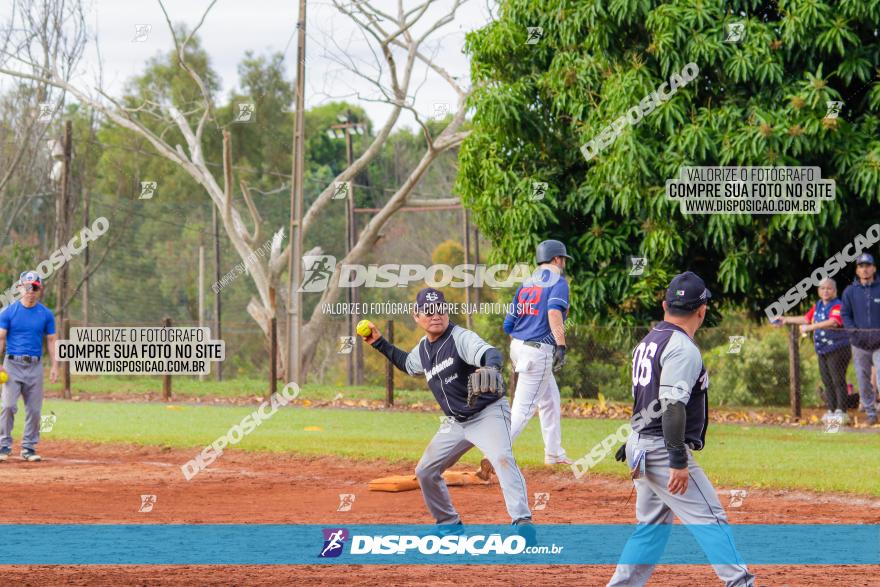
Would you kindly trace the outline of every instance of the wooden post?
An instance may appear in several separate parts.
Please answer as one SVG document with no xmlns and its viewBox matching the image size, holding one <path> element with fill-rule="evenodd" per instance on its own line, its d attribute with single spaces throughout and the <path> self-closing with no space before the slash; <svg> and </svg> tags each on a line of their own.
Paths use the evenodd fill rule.
<svg viewBox="0 0 880 587">
<path fill-rule="evenodd" d="M 89 318 L 88 308 L 89 302 L 89 264 L 90 260 L 89 247 L 85 246 L 83 252 L 83 260 L 84 266 L 83 271 L 82 300 L 83 326 L 88 326 Z M 88 189 L 83 188 L 82 192 L 83 204 L 83 226 L 86 227 L 91 225 L 89 217 L 90 198 L 90 194 Z"/>
<path fill-rule="evenodd" d="M 385 403 L 386 407 L 392 407 L 394 404 L 394 366 L 390 361 L 386 361 L 386 399 Z M 388 320 L 386 324 L 386 333 L 385 337 L 392 345 L 394 341 L 394 324 L 393 320 Z"/>
<path fill-rule="evenodd" d="M 170 401 L 171 397 L 172 387 L 172 379 L 170 374 L 164 374 L 163 377 L 163 386 L 162 395 L 163 401 Z M 171 318 L 166 316 L 163 321 L 163 327 L 170 328 L 172 324 Z"/>
<path fill-rule="evenodd" d="M 790 394 L 790 402 L 792 417 L 796 422 L 801 419 L 801 391 L 800 370 L 799 347 L 799 330 L 798 325 L 793 324 L 789 326 L 789 364 Z"/>
<path fill-rule="evenodd" d="M 267 399 L 277 392 L 277 362 L 278 350 L 277 327 L 277 317 L 272 316 L 270 323 L 270 354 L 270 371 L 269 375 L 270 379 L 269 392 Z"/>
<path fill-rule="evenodd" d="M 63 398 L 67 399 L 71 399 L 71 388 L 70 365 L 70 361 L 63 361 L 62 366 Z M 64 340 L 70 340 L 70 321 L 67 317 L 62 320 L 62 331 Z"/>
<path fill-rule="evenodd" d="M 475 225 L 473 229 L 474 255 L 474 264 L 479 266 L 480 262 L 479 235 L 479 228 Z M 474 303 L 478 305 L 478 307 L 481 302 L 480 289 L 479 287 L 474 287 Z"/>
</svg>

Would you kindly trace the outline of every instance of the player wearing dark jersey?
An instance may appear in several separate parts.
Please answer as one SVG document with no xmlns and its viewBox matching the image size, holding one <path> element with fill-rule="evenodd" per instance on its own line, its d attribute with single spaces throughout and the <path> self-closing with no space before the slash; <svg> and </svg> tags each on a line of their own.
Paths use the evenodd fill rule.
<svg viewBox="0 0 880 587">
<path fill-rule="evenodd" d="M 414 320 L 427 333 L 409 353 L 388 342 L 372 324 L 371 335 L 363 339 L 384 355 L 400 370 L 410 375 L 424 375 L 429 387 L 445 416 L 440 428 L 426 449 L 416 468 L 416 473 L 427 508 L 438 524 L 449 525 L 461 524 L 461 520 L 451 501 L 442 473 L 457 462 L 474 445 L 489 459 L 497 474 L 509 515 L 526 538 L 533 541 L 533 531 L 525 481 L 513 457 L 510 432 L 510 410 L 501 379 L 502 358 L 499 351 L 484 341 L 474 332 L 450 323 L 443 293 L 430 287 L 418 292 Z M 469 402 L 469 379 L 472 385 L 474 375 L 499 381 L 498 392 L 479 395 Z"/>
<path fill-rule="evenodd" d="M 655 326 L 633 351 L 632 366 L 632 392 L 634 400 L 632 432 L 625 446 L 618 451 L 617 459 L 628 461 L 637 493 L 636 512 L 639 528 L 628 541 L 609 586 L 640 586 L 647 582 L 667 543 L 674 517 L 686 524 L 709 557 L 717 574 L 728 587 L 751 587 L 754 579 L 736 552 L 725 512 L 710 481 L 694 459 L 692 452 L 704 448 L 708 421 L 708 396 L 709 378 L 693 336 L 703 323 L 710 294 L 701 278 L 692 272 L 684 272 L 670 282 L 663 305 L 665 319 Z"/>
</svg>

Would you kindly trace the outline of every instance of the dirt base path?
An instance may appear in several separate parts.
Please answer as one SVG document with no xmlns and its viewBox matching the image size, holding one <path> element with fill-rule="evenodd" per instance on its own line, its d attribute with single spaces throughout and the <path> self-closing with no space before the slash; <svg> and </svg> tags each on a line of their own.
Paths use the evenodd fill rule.
<svg viewBox="0 0 880 587">
<path fill-rule="evenodd" d="M 413 467 L 333 458 L 229 452 L 190 482 L 185 481 L 178 466 L 192 457 L 194 452 L 147 447 L 46 441 L 41 443 L 42 463 L 26 463 L 15 457 L 0 465 L 0 523 L 271 523 L 340 525 L 390 523 L 430 524 L 419 490 L 394 494 L 367 492 L 367 482 L 375 477 L 407 473 Z M 0 566 L 0 574 L 8 584 L 25 585 L 376 585 L 548 584 L 575 579 L 583 585 L 604 585 L 614 571 L 612 566 L 381 566 L 375 565 L 301 566 Z M 596 476 L 577 481 L 565 467 L 557 470 L 531 469 L 525 471 L 530 493 L 550 493 L 546 509 L 534 512 L 536 524 L 634 523 L 633 501 L 626 504 L 632 487 L 624 481 Z M 828 494 L 752 489 L 740 507 L 727 507 L 731 523 L 880 523 L 880 499 Z M 880 585 L 876 569 L 863 566 L 773 566 L 754 566 L 759 585 Z M 498 485 L 451 488 L 452 497 L 466 523 L 499 523 L 507 520 Z M 678 565 L 658 568 L 651 585 L 720 585 L 709 566 Z M 336 512 L 341 492 L 357 495 L 351 512 Z M 152 512 L 138 512 L 143 494 L 157 496 Z M 728 506 L 727 488 L 718 487 L 724 505 Z M 856 548 L 874 548 L 878 545 L 852 545 Z"/>
</svg>

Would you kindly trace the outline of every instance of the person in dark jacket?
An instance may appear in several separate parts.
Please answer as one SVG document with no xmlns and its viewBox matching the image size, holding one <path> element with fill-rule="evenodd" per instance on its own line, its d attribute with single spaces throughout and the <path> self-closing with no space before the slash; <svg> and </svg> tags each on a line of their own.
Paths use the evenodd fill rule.
<svg viewBox="0 0 880 587">
<path fill-rule="evenodd" d="M 857 258 L 856 279 L 843 293 L 841 315 L 843 323 L 849 334 L 862 404 L 867 415 L 867 424 L 871 426 L 877 424 L 876 403 L 875 392 L 871 383 L 871 375 L 872 365 L 880 370 L 880 282 L 875 280 L 876 268 L 873 256 L 867 253 L 863 253 Z"/>
</svg>

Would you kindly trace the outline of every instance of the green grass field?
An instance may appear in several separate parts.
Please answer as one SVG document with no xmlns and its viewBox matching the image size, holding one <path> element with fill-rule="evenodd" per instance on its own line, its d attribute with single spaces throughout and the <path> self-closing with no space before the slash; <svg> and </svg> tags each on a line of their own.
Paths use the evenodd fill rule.
<svg viewBox="0 0 880 587">
<path fill-rule="evenodd" d="M 828 435 L 819 430 L 711 424 L 706 448 L 697 458 L 715 484 L 737 487 L 794 488 L 880 496 L 875 472 L 880 468 L 880 434 L 852 432 Z M 415 462 L 439 425 L 438 414 L 347 409 L 290 408 L 282 409 L 236 446 L 237 450 L 264 451 Z M 43 414 L 54 412 L 58 419 L 52 431 L 43 435 L 45 439 L 77 440 L 104 443 L 129 443 L 199 449 L 226 432 L 256 407 L 170 405 L 153 403 L 45 401 Z M 563 440 L 571 459 L 582 457 L 623 422 L 619 420 L 564 419 Z M 535 418 L 515 444 L 515 455 L 523 466 L 542 466 L 543 454 L 539 426 Z M 625 476 L 625 467 L 609 456 L 595 470 L 599 473 Z M 463 461 L 476 464 L 478 453 L 472 450 Z M 16 439 L 21 438 L 22 411 L 16 423 Z"/>
</svg>

